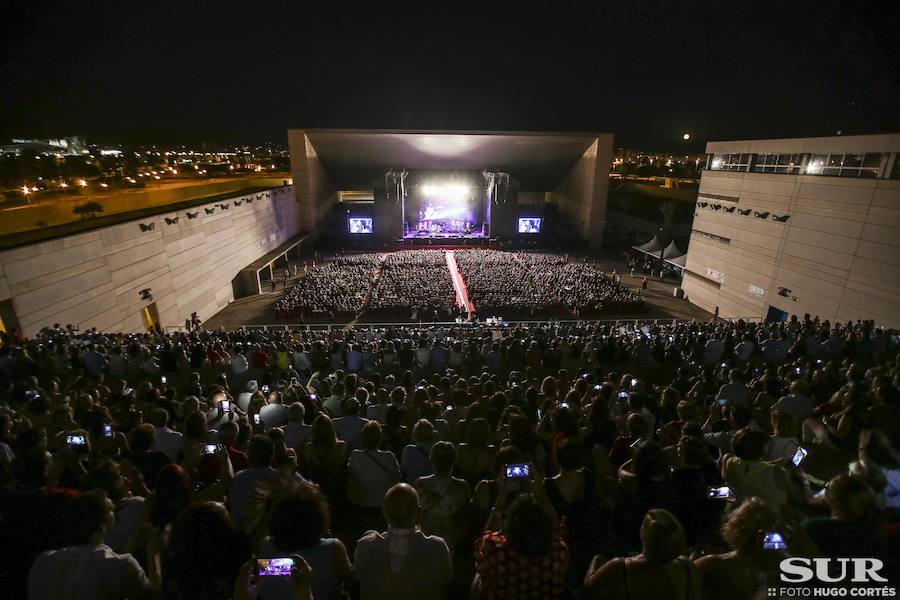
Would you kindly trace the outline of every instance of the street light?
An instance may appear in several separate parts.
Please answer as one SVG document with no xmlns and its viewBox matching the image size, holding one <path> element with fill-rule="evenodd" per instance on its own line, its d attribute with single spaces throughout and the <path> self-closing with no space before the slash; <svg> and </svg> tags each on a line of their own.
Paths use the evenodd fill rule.
<svg viewBox="0 0 900 600">
<path fill-rule="evenodd" d="M 690 140 L 691 137 L 690 133 L 684 133 L 682 137 L 684 141 L 685 140 L 686 141 Z"/>
</svg>

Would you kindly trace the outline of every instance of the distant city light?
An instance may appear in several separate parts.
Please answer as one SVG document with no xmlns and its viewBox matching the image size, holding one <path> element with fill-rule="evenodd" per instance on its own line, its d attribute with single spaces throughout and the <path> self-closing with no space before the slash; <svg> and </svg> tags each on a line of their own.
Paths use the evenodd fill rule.
<svg viewBox="0 0 900 600">
<path fill-rule="evenodd" d="M 689 140 L 691 137 L 690 133 L 684 133 L 682 137 L 685 141 Z"/>
<path fill-rule="evenodd" d="M 108 188 L 108 184 L 106 183 L 101 183 L 100 186 L 104 188 Z"/>
<path fill-rule="evenodd" d="M 27 185 L 22 187 L 23 194 L 28 195 L 30 192 L 30 190 Z"/>
<path fill-rule="evenodd" d="M 79 183 L 79 186 L 84 187 L 88 186 L 87 185 L 87 183 L 85 179 L 80 179 L 78 183 Z"/>
<path fill-rule="evenodd" d="M 63 181 L 60 185 L 61 188 L 67 188 L 68 186 L 68 184 L 64 182 Z"/>
</svg>

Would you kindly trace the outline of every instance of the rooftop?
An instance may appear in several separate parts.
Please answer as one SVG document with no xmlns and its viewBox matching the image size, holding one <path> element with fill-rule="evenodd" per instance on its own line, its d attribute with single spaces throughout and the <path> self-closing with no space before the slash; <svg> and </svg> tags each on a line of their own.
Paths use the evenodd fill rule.
<svg viewBox="0 0 900 600">
<path fill-rule="evenodd" d="M 367 189 L 389 169 L 479 171 L 484 169 L 508 171 L 525 190 L 548 190 L 555 188 L 596 139 L 613 135 L 587 132 L 515 132 L 395 130 L 291 129 L 288 137 L 297 144 L 299 135 L 305 135 L 337 189 Z"/>
</svg>

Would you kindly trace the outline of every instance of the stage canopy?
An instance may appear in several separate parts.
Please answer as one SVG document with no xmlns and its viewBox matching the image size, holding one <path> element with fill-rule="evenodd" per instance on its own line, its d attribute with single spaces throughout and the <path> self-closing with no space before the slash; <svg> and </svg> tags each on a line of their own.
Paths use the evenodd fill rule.
<svg viewBox="0 0 900 600">
<path fill-rule="evenodd" d="M 404 131 L 384 130 L 305 129 L 289 131 L 289 136 L 304 133 L 336 189 L 364 189 L 380 178 L 390 169 L 480 171 L 485 169 L 506 171 L 526 190 L 552 190 L 560 183 L 600 134 L 592 133 Z"/>
</svg>

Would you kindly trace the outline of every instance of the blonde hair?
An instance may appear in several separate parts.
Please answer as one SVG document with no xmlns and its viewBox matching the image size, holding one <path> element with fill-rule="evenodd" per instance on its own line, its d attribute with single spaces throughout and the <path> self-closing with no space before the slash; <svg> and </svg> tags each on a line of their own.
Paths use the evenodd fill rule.
<svg viewBox="0 0 900 600">
<path fill-rule="evenodd" d="M 640 536 L 642 544 L 642 553 L 647 559 L 663 562 L 668 562 L 680 556 L 686 549 L 686 538 L 684 530 L 677 518 L 668 511 L 663 509 L 650 509 L 645 516 L 640 529 Z"/>
</svg>

